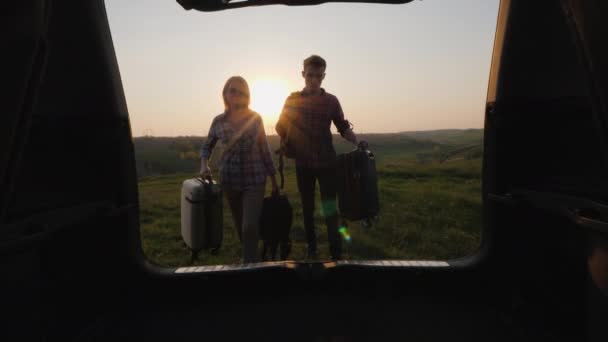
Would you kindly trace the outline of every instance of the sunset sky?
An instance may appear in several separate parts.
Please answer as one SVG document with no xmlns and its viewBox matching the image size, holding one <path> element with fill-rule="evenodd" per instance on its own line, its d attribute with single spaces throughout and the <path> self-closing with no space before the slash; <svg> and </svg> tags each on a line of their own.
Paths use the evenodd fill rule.
<svg viewBox="0 0 608 342">
<path fill-rule="evenodd" d="M 252 90 L 252 108 L 262 114 L 267 127 L 274 126 L 286 95 L 303 87 L 302 60 L 312 54 L 319 54 L 328 61 L 327 74 L 323 87 L 338 97 L 348 120 L 354 123 L 356 133 L 372 133 L 457 128 L 483 128 L 483 113 L 499 0 L 423 0 L 401 5 L 357 4 L 328 4 L 302 7 L 268 6 L 207 13 L 184 10 L 173 0 L 106 0 L 109 21 L 129 110 L 133 135 L 175 136 L 180 135 L 206 135 L 212 118 L 223 111 L 221 90 L 227 78 L 233 75 L 240 75 L 246 78 Z"/>
</svg>

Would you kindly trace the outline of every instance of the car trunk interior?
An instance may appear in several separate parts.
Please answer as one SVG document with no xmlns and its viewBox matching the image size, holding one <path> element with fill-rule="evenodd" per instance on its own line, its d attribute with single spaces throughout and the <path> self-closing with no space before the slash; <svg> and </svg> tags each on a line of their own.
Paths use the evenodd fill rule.
<svg viewBox="0 0 608 342">
<path fill-rule="evenodd" d="M 9 15 L 0 25 L 3 48 L 0 54 L 3 87 L 0 133 L 0 263 L 3 273 L 0 283 L 0 302 L 6 318 L 0 331 L 3 340 L 108 340 L 122 338 L 136 340 L 228 340 L 243 336 L 253 340 L 278 341 L 406 340 L 411 341 L 608 341 L 608 289 L 598 284 L 588 266 L 593 253 L 607 250 L 608 152 L 606 143 L 608 123 L 608 55 L 606 46 L 608 6 L 602 1 L 501 0 L 487 98 L 484 141 L 482 246 L 476 255 L 447 262 L 446 267 L 428 267 L 412 264 L 395 267 L 329 262 L 284 262 L 230 271 L 199 272 L 154 265 L 145 259 L 140 242 L 137 181 L 128 112 L 103 1 L 56 1 L 30 0 L 1 5 Z"/>
</svg>

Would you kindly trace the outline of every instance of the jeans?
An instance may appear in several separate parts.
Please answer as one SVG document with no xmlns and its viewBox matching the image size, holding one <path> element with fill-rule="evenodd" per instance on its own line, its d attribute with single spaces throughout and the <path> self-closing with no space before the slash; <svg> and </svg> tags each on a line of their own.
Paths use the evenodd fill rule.
<svg viewBox="0 0 608 342">
<path fill-rule="evenodd" d="M 228 188 L 223 189 L 225 195 L 228 201 L 232 214 L 239 239 L 241 241 L 243 254 L 243 263 L 252 263 L 258 261 L 259 222 L 261 213 L 265 190 L 265 184 L 248 187 L 242 190 L 235 190 Z"/>
<path fill-rule="evenodd" d="M 336 198 L 337 194 L 336 185 L 336 172 L 334 168 L 316 168 L 296 167 L 297 183 L 301 198 L 303 213 L 304 223 L 309 253 L 317 253 L 317 244 L 314 224 L 315 194 L 315 189 L 316 181 L 318 180 L 320 189 L 322 205 L 322 210 L 326 223 L 331 256 L 338 259 L 341 255 L 341 240 L 338 230 L 338 218 L 336 204 Z"/>
</svg>

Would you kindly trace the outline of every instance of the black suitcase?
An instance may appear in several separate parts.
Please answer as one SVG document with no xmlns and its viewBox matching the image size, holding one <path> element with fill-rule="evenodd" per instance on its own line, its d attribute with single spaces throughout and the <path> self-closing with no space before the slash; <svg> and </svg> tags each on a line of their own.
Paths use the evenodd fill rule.
<svg viewBox="0 0 608 342">
<path fill-rule="evenodd" d="M 288 198 L 285 194 L 275 194 L 264 198 L 263 203 L 259 226 L 260 239 L 264 241 L 262 253 L 261 257 L 262 261 L 273 260 L 275 259 L 278 247 L 280 246 L 280 259 L 283 260 L 287 259 L 291 250 L 291 228 L 293 221 L 293 210 Z M 276 151 L 279 155 L 279 172 L 281 179 L 281 190 L 284 185 L 283 168 L 283 158 L 282 151 Z"/>
<path fill-rule="evenodd" d="M 368 150 L 365 143 L 361 143 L 357 149 L 350 152 L 338 155 L 337 160 L 337 184 L 339 207 L 341 217 L 350 220 L 362 220 L 367 223 L 374 219 L 377 219 L 379 212 L 379 201 L 375 160 L 373 153 Z"/>
<path fill-rule="evenodd" d="M 291 248 L 291 243 L 290 236 L 293 219 L 293 210 L 286 195 L 281 194 L 271 196 L 264 198 L 262 212 L 260 218 L 260 237 L 263 241 L 262 260 L 275 260 L 277 250 L 280 245 L 280 259 L 284 260 L 288 258 Z"/>
</svg>

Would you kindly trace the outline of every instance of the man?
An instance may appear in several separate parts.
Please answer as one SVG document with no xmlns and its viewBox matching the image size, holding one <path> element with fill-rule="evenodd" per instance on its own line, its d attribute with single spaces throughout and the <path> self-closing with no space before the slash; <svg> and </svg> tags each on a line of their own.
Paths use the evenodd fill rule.
<svg viewBox="0 0 608 342">
<path fill-rule="evenodd" d="M 315 184 L 318 179 L 321 194 L 323 214 L 326 222 L 331 256 L 335 261 L 341 257 L 341 239 L 338 232 L 338 217 L 336 207 L 336 153 L 333 146 L 330 128 L 333 122 L 341 136 L 352 143 L 357 145 L 357 140 L 349 122 L 344 119 L 343 111 L 337 98 L 323 89 L 321 85 L 325 77 L 326 61 L 316 54 L 304 59 L 302 75 L 305 81 L 305 86 L 302 91 L 292 93 L 286 100 L 276 128 L 277 132 L 281 138 L 283 150 L 287 157 L 295 159 L 298 190 L 301 196 L 305 228 L 308 246 L 308 252 L 307 259 L 317 258 L 318 253 L 314 222 L 314 208 Z"/>
</svg>

